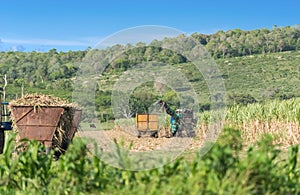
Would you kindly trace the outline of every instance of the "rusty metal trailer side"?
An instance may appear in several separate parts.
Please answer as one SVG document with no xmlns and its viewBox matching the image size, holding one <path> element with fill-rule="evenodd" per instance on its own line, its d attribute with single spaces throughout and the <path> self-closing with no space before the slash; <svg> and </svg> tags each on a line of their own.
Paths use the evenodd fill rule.
<svg viewBox="0 0 300 195">
<path fill-rule="evenodd" d="M 53 106 L 49 107 L 43 106 L 36 106 L 38 107 L 30 106 L 12 106 L 11 109 L 12 113 L 19 136 L 19 139 L 23 139 L 25 138 L 31 140 L 35 140 L 39 141 L 44 144 L 48 151 L 50 150 L 53 144 L 53 138 L 56 131 L 59 125 L 60 120 L 67 108 L 62 107 L 58 106 L 57 107 Z M 67 145 L 72 139 L 75 133 L 80 121 L 81 115 L 81 110 L 70 108 L 67 109 L 71 109 L 72 115 L 68 120 L 70 120 L 71 127 L 68 131 L 66 136 L 68 140 L 63 144 Z"/>
</svg>

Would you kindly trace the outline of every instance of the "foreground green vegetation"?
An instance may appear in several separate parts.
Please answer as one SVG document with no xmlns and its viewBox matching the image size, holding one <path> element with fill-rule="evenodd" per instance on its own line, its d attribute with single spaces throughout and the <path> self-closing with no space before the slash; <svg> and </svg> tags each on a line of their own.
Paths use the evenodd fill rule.
<svg viewBox="0 0 300 195">
<path fill-rule="evenodd" d="M 202 157 L 195 155 L 188 160 L 182 157 L 162 167 L 145 171 L 129 171 L 114 168 L 101 161 L 101 153 L 96 151 L 97 156 L 92 155 L 83 141 L 78 138 L 74 140 L 67 152 L 56 162 L 51 155 L 42 154 L 45 149 L 38 143 L 33 141 L 29 142 L 27 151 L 12 157 L 13 145 L 11 138 L 7 143 L 4 155 L 0 155 L 0 194 L 7 194 L 102 194 L 201 194 L 205 193 L 216 194 L 300 194 L 300 170 L 298 146 L 290 146 L 288 151 L 283 151 L 277 146 L 272 144 L 272 138 L 266 135 L 259 141 L 247 148 L 243 147 L 240 131 L 226 127 L 218 141 L 208 153 Z"/>
</svg>

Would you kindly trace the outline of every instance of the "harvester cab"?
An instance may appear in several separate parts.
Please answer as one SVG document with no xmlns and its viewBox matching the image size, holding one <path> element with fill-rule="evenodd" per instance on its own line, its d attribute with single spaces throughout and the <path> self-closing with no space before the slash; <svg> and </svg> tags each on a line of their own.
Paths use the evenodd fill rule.
<svg viewBox="0 0 300 195">
<path fill-rule="evenodd" d="M 4 153 L 3 152 L 5 140 L 5 133 L 4 131 L 8 130 L 12 130 L 12 124 L 10 116 L 10 113 L 8 107 L 9 103 L 7 102 L 1 102 L 1 106 L 0 113 L 1 117 L 0 136 L 0 154 Z"/>
</svg>

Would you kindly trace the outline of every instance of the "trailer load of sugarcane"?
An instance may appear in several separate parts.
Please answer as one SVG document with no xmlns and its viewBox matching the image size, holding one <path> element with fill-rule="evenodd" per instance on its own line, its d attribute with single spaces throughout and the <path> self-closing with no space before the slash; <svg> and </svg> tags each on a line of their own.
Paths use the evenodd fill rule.
<svg viewBox="0 0 300 195">
<path fill-rule="evenodd" d="M 72 103 L 68 103 L 67 101 L 57 97 L 49 95 L 29 94 L 21 98 L 11 101 L 9 105 L 11 113 L 13 128 L 17 134 L 17 143 L 24 139 L 35 140 L 41 141 L 40 142 L 45 145 L 47 151 L 48 153 L 51 149 L 55 149 L 63 153 L 67 148 L 69 143 L 71 142 L 78 127 L 81 116 L 81 109 L 77 105 Z"/>
</svg>

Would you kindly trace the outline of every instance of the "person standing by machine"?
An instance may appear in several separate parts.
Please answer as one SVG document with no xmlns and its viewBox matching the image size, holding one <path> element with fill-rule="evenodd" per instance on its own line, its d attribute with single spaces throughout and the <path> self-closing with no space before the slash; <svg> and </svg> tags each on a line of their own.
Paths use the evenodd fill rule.
<svg viewBox="0 0 300 195">
<path fill-rule="evenodd" d="M 177 132 L 179 131 L 181 124 L 182 113 L 181 109 L 176 109 L 175 111 L 172 109 L 170 107 L 167 103 L 162 100 L 159 100 L 157 103 L 161 105 L 165 109 L 166 113 L 170 115 L 171 116 L 170 123 L 172 137 L 175 137 Z"/>
</svg>

